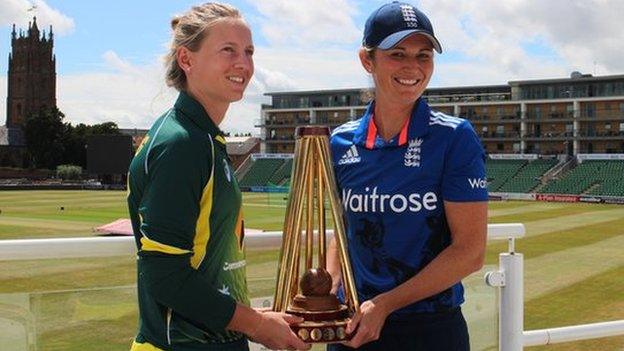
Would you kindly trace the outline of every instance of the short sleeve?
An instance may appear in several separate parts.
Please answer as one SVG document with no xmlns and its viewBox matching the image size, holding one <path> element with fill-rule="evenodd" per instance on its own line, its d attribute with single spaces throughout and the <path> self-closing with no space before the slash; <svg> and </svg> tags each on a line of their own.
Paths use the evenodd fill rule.
<svg viewBox="0 0 624 351">
<path fill-rule="evenodd" d="M 172 141 L 168 144 L 159 146 L 150 151 L 147 170 L 148 184 L 140 204 L 139 211 L 142 218 L 141 225 L 141 232 L 151 240 L 183 250 L 192 250 L 201 197 L 204 187 L 208 180 L 211 156 L 205 152 L 206 148 L 196 146 L 187 139 L 180 138 Z"/>
<path fill-rule="evenodd" d="M 444 200 L 460 202 L 479 201 L 488 201 L 487 183 L 485 169 L 485 154 L 480 141 L 474 130 L 468 121 L 463 121 L 456 129 L 446 154 L 445 160 L 444 171 L 442 179 L 442 195 Z"/>
</svg>

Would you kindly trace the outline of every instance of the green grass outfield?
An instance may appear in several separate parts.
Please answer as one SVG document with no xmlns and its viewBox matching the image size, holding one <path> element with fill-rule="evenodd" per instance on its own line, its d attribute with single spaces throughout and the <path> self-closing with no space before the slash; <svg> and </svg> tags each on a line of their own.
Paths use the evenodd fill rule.
<svg viewBox="0 0 624 351">
<path fill-rule="evenodd" d="M 527 226 L 527 237 L 517 241 L 516 249 L 525 255 L 525 329 L 534 329 L 620 319 L 624 319 L 624 206 L 608 205 L 525 202 L 490 203 L 489 223 L 522 222 Z M 31 331 L 30 339 L 41 350 L 127 350 L 137 324 L 134 283 L 135 279 L 134 257 L 118 258 L 76 259 L 0 262 L 0 350 L 27 350 L 22 345 Z M 4 191 L 0 193 L 0 239 L 9 239 L 90 236 L 93 228 L 120 218 L 126 218 L 125 193 L 96 191 Z M 281 230 L 285 205 L 284 194 L 248 194 L 244 194 L 244 211 L 247 227 L 271 230 Z M 276 251 L 249 251 L 247 270 L 251 293 L 255 297 L 271 295 L 274 283 Z M 465 306 L 479 316 L 495 306 L 495 291 L 482 285 L 480 276 L 476 275 L 469 279 L 476 288 L 468 288 L 468 298 L 478 302 Z M 619 337 L 534 348 L 530 350 L 624 350 L 624 337 Z M 506 242 L 493 242 L 488 245 L 487 265 L 497 264 L 497 254 L 506 249 Z M 495 319 L 484 317 L 485 328 L 472 328 L 475 335 L 488 328 L 487 333 L 495 333 Z"/>
</svg>

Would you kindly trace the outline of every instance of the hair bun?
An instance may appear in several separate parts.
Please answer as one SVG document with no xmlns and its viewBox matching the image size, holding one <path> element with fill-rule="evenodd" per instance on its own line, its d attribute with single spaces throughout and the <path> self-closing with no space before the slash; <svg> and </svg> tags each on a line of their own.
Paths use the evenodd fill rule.
<svg viewBox="0 0 624 351">
<path fill-rule="evenodd" d="M 181 17 L 179 16 L 175 16 L 171 21 L 171 28 L 175 30 L 177 26 L 180 21 Z"/>
</svg>

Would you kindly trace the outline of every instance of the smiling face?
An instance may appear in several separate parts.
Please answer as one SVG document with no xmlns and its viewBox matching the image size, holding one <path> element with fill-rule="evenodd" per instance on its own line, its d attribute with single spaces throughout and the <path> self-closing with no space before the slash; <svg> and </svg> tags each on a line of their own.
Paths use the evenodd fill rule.
<svg viewBox="0 0 624 351">
<path fill-rule="evenodd" d="M 187 79 L 187 90 L 198 97 L 210 104 L 223 105 L 242 99 L 244 91 L 249 83 L 254 71 L 253 55 L 254 49 L 250 30 L 244 21 L 237 19 L 223 19 L 211 26 L 196 52 L 182 46 L 178 53 L 178 63 L 185 72 Z"/>
<path fill-rule="evenodd" d="M 434 65 L 432 44 L 424 35 L 412 34 L 389 50 L 374 50 L 372 55 L 364 50 L 359 51 L 362 64 L 367 71 L 372 74 L 376 89 L 375 93 L 377 101 L 381 100 L 399 104 L 412 105 L 424 92 L 432 76 Z"/>
</svg>

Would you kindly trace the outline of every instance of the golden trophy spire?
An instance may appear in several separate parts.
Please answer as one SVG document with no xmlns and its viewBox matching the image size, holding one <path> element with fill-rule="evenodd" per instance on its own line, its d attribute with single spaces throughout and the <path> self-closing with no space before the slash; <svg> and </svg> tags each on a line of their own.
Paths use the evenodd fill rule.
<svg viewBox="0 0 624 351">
<path fill-rule="evenodd" d="M 304 342 L 329 343 L 348 340 L 345 330 L 350 317 L 359 309 L 359 305 L 352 270 L 348 256 L 343 211 L 338 195 L 331 160 L 329 145 L 329 128 L 325 126 L 306 126 L 297 128 L 295 150 L 289 195 L 285 218 L 273 309 L 303 317 L 305 321 L 291 327 Z M 345 304 L 340 303 L 336 296 L 331 293 L 332 279 L 326 268 L 326 201 L 330 207 L 342 276 L 342 283 L 345 294 Z M 300 269 L 305 270 L 300 278 Z"/>
</svg>

